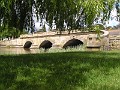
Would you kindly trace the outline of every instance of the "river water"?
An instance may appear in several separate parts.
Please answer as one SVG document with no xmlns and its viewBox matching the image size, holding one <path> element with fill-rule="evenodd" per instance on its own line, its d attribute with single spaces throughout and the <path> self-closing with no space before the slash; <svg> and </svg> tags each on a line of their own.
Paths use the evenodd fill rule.
<svg viewBox="0 0 120 90">
<path fill-rule="evenodd" d="M 86 49 L 82 47 L 76 48 L 72 48 L 64 50 L 66 49 L 54 48 L 52 48 L 46 51 L 43 49 L 31 49 L 17 48 L 1 48 L 0 46 L 0 55 L 13 54 L 30 54 L 43 53 L 56 52 L 68 52 L 81 51 L 101 51 L 98 49 L 93 48 L 95 49 Z"/>
<path fill-rule="evenodd" d="M 9 54 L 27 54 L 40 53 L 40 50 L 38 49 L 31 49 L 17 48 L 0 48 L 0 55 Z"/>
</svg>

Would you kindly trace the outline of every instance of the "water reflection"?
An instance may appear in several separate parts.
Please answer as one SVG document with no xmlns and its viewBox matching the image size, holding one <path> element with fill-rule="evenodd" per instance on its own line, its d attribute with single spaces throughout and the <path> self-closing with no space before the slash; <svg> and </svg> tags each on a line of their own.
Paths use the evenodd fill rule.
<svg viewBox="0 0 120 90">
<path fill-rule="evenodd" d="M 38 49 L 31 49 L 17 48 L 0 48 L 0 55 L 7 54 L 27 54 L 36 53 L 40 53 L 40 50 Z"/>
<path fill-rule="evenodd" d="M 41 48 L 39 49 L 34 49 L 20 48 L 0 48 L 0 55 L 9 54 L 30 54 L 41 53 L 45 53 L 58 52 L 68 52 L 81 51 L 100 51 L 100 49 L 98 48 L 92 48 L 94 49 L 88 48 L 89 49 L 82 47 L 78 47 L 76 48 L 70 48 L 66 49 L 58 48 L 51 48 L 46 50 Z"/>
</svg>

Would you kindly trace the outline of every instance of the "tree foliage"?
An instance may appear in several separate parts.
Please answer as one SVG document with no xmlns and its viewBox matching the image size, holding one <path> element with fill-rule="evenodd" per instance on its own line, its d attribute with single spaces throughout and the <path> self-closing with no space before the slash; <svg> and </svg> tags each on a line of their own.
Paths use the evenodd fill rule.
<svg viewBox="0 0 120 90">
<path fill-rule="evenodd" d="M 90 27 L 97 18 L 102 14 L 103 16 L 102 20 L 103 22 L 107 20 L 108 19 L 112 9 L 113 5 L 115 2 L 115 0 L 1 0 L 0 3 L 0 27 L 4 27 L 7 25 L 9 29 L 9 27 L 13 27 L 20 31 L 21 32 L 23 32 L 23 29 L 27 28 L 33 32 L 34 30 L 34 26 L 33 13 L 35 13 L 37 15 L 38 19 L 46 19 L 47 23 L 49 23 L 49 26 L 52 27 L 53 19 L 55 22 L 58 30 L 59 28 L 60 32 L 62 30 L 64 30 L 64 23 L 66 23 L 68 28 L 71 29 L 80 29 L 86 27 Z"/>
<path fill-rule="evenodd" d="M 120 0 L 117 0 L 116 2 L 116 6 L 115 4 L 117 11 L 117 15 L 118 19 L 117 17 L 118 21 L 120 21 Z"/>
</svg>

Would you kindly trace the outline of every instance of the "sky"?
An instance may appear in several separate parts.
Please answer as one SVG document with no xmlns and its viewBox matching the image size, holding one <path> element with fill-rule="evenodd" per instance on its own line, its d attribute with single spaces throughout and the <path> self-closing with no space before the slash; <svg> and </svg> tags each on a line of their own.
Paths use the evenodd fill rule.
<svg viewBox="0 0 120 90">
<path fill-rule="evenodd" d="M 107 28 L 109 26 L 113 27 L 119 24 L 120 24 L 120 22 L 117 21 L 117 12 L 116 8 L 114 8 L 111 13 L 110 18 L 106 23 Z"/>
</svg>

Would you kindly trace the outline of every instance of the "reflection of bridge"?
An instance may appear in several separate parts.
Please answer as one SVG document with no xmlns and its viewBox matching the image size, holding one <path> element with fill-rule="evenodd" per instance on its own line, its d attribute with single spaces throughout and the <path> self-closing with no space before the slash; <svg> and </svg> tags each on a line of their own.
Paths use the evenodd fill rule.
<svg viewBox="0 0 120 90">
<path fill-rule="evenodd" d="M 0 46 L 9 47 L 17 47 L 32 48 L 38 48 L 53 47 L 66 48 L 68 46 L 75 46 L 83 44 L 84 45 L 88 47 L 100 47 L 102 45 L 101 40 L 98 39 L 96 34 L 92 33 L 84 32 L 85 33 L 80 32 L 68 34 L 64 32 L 62 35 L 60 35 L 55 32 L 42 32 L 44 33 L 39 33 L 28 35 L 29 34 L 22 35 L 17 39 L 16 39 L 5 41 L 0 42 Z M 105 35 L 104 37 L 106 37 Z"/>
</svg>

